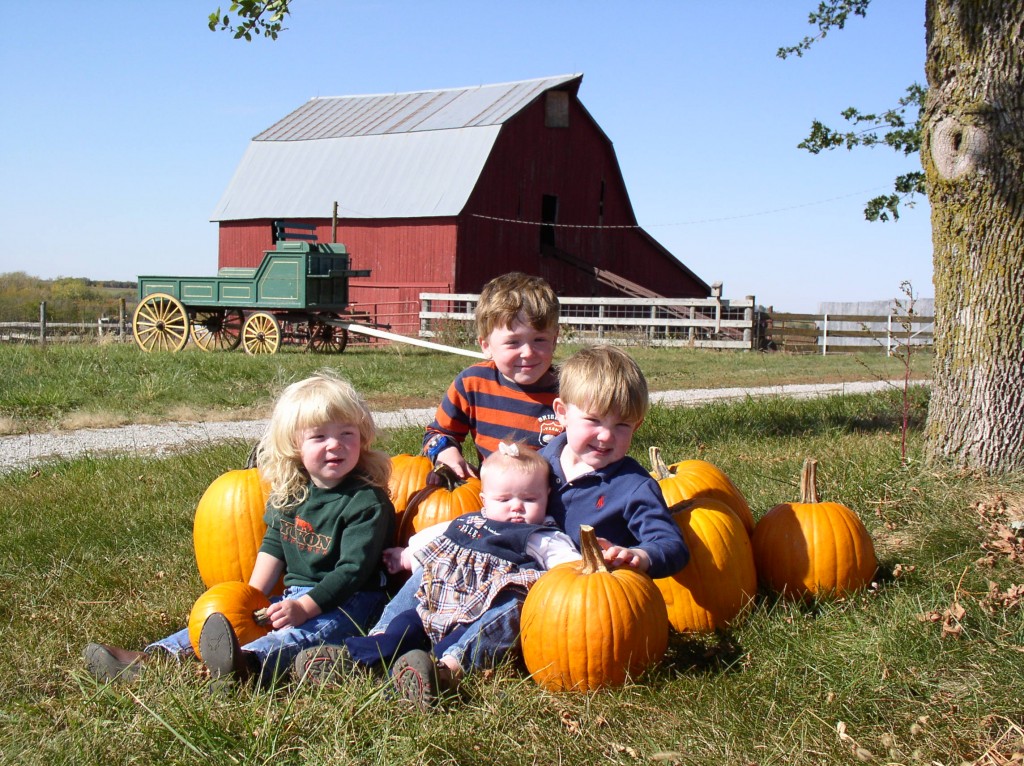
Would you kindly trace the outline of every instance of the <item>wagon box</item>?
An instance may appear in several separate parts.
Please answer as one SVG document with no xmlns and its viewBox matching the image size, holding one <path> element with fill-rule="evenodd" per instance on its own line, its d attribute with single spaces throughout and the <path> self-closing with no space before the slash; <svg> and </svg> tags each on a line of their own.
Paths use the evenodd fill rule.
<svg viewBox="0 0 1024 766">
<path fill-rule="evenodd" d="M 265 251 L 261 265 L 254 269 L 222 268 L 216 277 L 168 276 L 142 276 L 138 278 L 139 303 L 134 316 L 133 328 L 136 340 L 144 350 L 180 350 L 190 337 L 203 350 L 236 348 L 241 342 L 248 353 L 274 353 L 283 335 L 300 339 L 316 350 L 342 351 L 347 336 L 343 330 L 333 325 L 349 308 L 349 278 L 369 276 L 371 270 L 353 270 L 348 252 L 343 244 L 299 241 L 280 241 L 273 250 Z"/>
</svg>

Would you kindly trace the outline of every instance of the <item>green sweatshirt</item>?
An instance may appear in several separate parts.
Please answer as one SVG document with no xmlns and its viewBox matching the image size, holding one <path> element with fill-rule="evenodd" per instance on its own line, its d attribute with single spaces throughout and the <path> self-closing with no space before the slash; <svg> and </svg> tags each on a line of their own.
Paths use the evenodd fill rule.
<svg viewBox="0 0 1024 766">
<path fill-rule="evenodd" d="M 283 511 L 268 506 L 264 519 L 268 527 L 259 550 L 285 562 L 284 585 L 289 586 L 312 586 L 308 594 L 324 613 L 338 606 L 360 590 L 382 590 L 382 551 L 393 542 L 395 512 L 386 490 L 368 485 L 359 475 L 350 474 L 336 487 L 327 491 L 310 483 L 308 498 L 299 506 Z"/>
</svg>

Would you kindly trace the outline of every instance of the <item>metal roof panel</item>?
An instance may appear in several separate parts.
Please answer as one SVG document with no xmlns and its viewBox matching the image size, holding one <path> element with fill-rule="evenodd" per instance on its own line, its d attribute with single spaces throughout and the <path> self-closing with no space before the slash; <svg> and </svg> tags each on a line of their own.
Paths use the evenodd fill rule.
<svg viewBox="0 0 1024 766">
<path fill-rule="evenodd" d="M 478 179 L 500 129 L 498 124 L 484 127 L 292 141 L 252 141 L 212 216 L 211 221 L 243 220 L 265 218 L 330 217 L 335 200 L 342 218 L 403 218 L 452 216 L 460 214 Z"/>
<path fill-rule="evenodd" d="M 520 111 L 545 91 L 579 81 L 583 75 L 573 74 L 513 82 L 460 88 L 388 94 L 314 98 L 256 136 L 253 141 L 290 141 L 454 129 L 494 125 L 499 125 Z"/>
</svg>

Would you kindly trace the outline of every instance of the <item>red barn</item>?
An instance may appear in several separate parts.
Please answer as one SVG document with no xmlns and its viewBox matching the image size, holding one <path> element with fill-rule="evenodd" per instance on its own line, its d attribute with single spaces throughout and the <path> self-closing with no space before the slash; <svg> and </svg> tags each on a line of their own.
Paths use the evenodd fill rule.
<svg viewBox="0 0 1024 766">
<path fill-rule="evenodd" d="M 371 276 L 350 281 L 350 299 L 364 308 L 369 304 L 377 322 L 409 324 L 398 316 L 417 310 L 419 292 L 477 293 L 494 276 L 514 269 L 543 276 L 563 296 L 644 295 L 707 297 L 710 287 L 638 226 L 611 142 L 577 98 L 583 75 L 568 75 L 494 85 L 383 95 L 313 98 L 253 139 L 211 219 L 219 223 L 219 267 L 255 267 L 274 244 L 276 220 L 313 225 L 319 241 L 345 243 L 356 269 L 371 269 Z"/>
</svg>

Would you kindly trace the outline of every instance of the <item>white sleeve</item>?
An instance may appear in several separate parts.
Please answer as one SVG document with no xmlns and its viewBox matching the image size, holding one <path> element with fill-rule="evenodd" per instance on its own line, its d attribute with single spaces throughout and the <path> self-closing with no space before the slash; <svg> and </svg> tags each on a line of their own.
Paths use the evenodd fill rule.
<svg viewBox="0 0 1024 766">
<path fill-rule="evenodd" d="M 557 529 L 534 532 L 527 540 L 526 551 L 538 564 L 541 569 L 549 569 L 562 563 L 580 560 L 582 557 L 567 534 Z"/>
<path fill-rule="evenodd" d="M 443 534 L 450 522 L 446 521 L 430 526 L 411 536 L 407 545 L 407 549 L 412 559 L 412 571 L 419 569 L 421 565 L 415 553 L 422 549 L 435 539 Z"/>
</svg>

